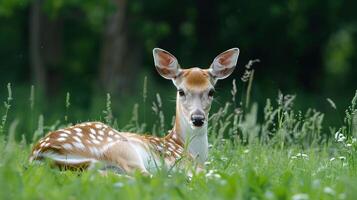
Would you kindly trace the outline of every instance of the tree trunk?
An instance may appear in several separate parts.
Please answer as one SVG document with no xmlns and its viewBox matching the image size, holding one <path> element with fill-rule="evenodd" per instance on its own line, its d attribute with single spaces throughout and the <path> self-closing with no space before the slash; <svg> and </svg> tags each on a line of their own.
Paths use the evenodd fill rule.
<svg viewBox="0 0 357 200">
<path fill-rule="evenodd" d="M 45 91 L 45 73 L 43 61 L 41 54 L 41 7 L 42 1 L 40 0 L 34 0 L 31 6 L 29 23 L 30 35 L 29 43 L 30 49 L 30 63 L 32 74 L 32 78 L 35 85 L 40 91 Z"/>
<path fill-rule="evenodd" d="M 115 13 L 108 18 L 105 30 L 101 54 L 100 71 L 100 80 L 103 87 L 109 92 L 116 94 L 122 94 L 125 92 L 130 92 L 134 85 L 133 85 L 137 72 L 136 67 L 139 61 L 137 46 L 130 39 L 128 28 L 127 0 L 115 0 L 116 9 Z"/>
</svg>

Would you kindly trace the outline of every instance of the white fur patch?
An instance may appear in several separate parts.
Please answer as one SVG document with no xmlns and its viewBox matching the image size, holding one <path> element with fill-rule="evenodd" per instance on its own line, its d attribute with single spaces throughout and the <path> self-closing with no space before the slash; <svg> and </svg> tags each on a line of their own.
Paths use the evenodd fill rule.
<svg viewBox="0 0 357 200">
<path fill-rule="evenodd" d="M 94 139 L 91 141 L 95 144 L 100 144 L 100 142 L 98 140 Z"/>
<path fill-rule="evenodd" d="M 55 161 L 62 162 L 68 164 L 78 164 L 82 163 L 95 161 L 94 159 L 82 157 L 82 156 L 67 154 L 69 155 L 63 155 L 51 152 L 47 152 L 42 154 L 43 157 L 49 158 Z"/>
<path fill-rule="evenodd" d="M 98 129 L 102 128 L 104 126 L 101 124 L 95 124 L 95 127 Z"/>
<path fill-rule="evenodd" d="M 76 148 L 81 149 L 85 149 L 85 145 L 84 147 L 83 143 L 79 142 L 74 142 L 73 144 Z"/>
<path fill-rule="evenodd" d="M 61 146 L 67 150 L 72 150 L 73 148 L 74 147 L 70 144 L 68 143 L 66 143 Z"/>
<path fill-rule="evenodd" d="M 73 129 L 78 132 L 82 132 L 82 129 L 76 127 L 76 128 Z"/>
<path fill-rule="evenodd" d="M 72 136 L 74 137 L 72 138 L 78 142 L 82 142 L 80 138 L 77 136 Z"/>
<path fill-rule="evenodd" d="M 56 140 L 60 142 L 66 141 L 66 139 L 67 138 L 61 137 Z"/>
<path fill-rule="evenodd" d="M 66 133 L 62 133 L 58 136 L 63 137 L 68 137 L 68 134 Z"/>
<path fill-rule="evenodd" d="M 83 137 L 83 134 L 79 132 L 77 132 L 76 135 L 80 137 Z"/>
</svg>

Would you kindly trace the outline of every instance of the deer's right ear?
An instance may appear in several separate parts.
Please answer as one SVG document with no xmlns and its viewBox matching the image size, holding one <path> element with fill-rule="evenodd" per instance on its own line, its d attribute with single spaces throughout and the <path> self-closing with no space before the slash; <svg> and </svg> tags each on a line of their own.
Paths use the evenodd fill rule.
<svg viewBox="0 0 357 200">
<path fill-rule="evenodd" d="M 180 73 L 180 67 L 177 60 L 173 55 L 166 51 L 162 49 L 158 48 L 154 48 L 153 51 L 154 63 L 157 70 L 161 76 L 167 79 L 175 79 Z"/>
</svg>

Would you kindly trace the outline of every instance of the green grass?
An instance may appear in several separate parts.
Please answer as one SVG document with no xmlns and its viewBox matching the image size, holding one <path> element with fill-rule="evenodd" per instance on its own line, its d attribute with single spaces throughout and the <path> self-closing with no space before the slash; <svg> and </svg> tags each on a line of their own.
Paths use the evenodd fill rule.
<svg viewBox="0 0 357 200">
<path fill-rule="evenodd" d="M 350 107 L 346 109 L 345 116 L 341 121 L 341 127 L 331 127 L 323 124 L 324 114 L 312 109 L 303 112 L 294 110 L 293 103 L 295 97 L 280 95 L 276 103 L 270 100 L 264 105 L 253 104 L 237 107 L 236 98 L 224 105 L 216 111 L 212 112 L 210 117 L 209 132 L 210 150 L 209 159 L 206 163 L 206 172 L 195 175 L 190 182 L 184 173 L 159 171 L 151 178 L 143 177 L 139 173 L 130 178 L 113 174 L 102 176 L 95 170 L 87 171 L 82 173 L 52 169 L 49 164 L 33 165 L 28 164 L 28 156 L 32 145 L 36 139 L 48 130 L 52 130 L 62 126 L 66 126 L 68 122 L 63 123 L 45 124 L 41 118 L 32 126 L 37 127 L 36 136 L 18 138 L 17 125 L 22 122 L 15 119 L 7 124 L 7 112 L 11 113 L 11 98 L 7 101 L 1 124 L 0 143 L 0 199 L 196 199 L 314 199 L 357 199 L 357 130 L 356 93 Z M 165 121 L 158 98 L 155 108 L 159 119 L 152 124 L 143 125 L 138 119 L 139 111 L 133 110 L 133 118 L 128 126 L 118 128 L 132 131 L 161 130 Z M 106 116 L 105 120 L 116 127 L 112 114 L 110 98 L 108 94 L 105 112 Z M 233 88 L 232 95 L 237 95 Z"/>
</svg>

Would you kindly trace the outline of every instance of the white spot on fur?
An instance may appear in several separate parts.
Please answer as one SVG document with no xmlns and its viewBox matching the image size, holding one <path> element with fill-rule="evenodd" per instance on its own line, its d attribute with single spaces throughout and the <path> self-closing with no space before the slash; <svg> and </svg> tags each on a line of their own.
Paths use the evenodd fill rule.
<svg viewBox="0 0 357 200">
<path fill-rule="evenodd" d="M 90 147 L 89 150 L 92 154 L 98 157 L 101 155 L 100 151 L 95 147 Z"/>
<path fill-rule="evenodd" d="M 76 148 L 81 149 L 85 149 L 85 146 L 80 142 L 74 142 L 73 144 Z"/>
<path fill-rule="evenodd" d="M 62 145 L 62 147 L 68 150 L 74 149 L 73 148 L 73 146 L 71 144 L 67 143 L 66 143 Z"/>
<path fill-rule="evenodd" d="M 74 137 L 72 138 L 78 142 L 82 142 L 80 138 L 77 136 L 72 136 Z"/>
<path fill-rule="evenodd" d="M 97 132 L 101 135 L 104 135 L 104 132 L 101 130 L 100 130 Z"/>
<path fill-rule="evenodd" d="M 76 135 L 80 137 L 83 137 L 83 134 L 79 132 L 77 132 Z"/>
<path fill-rule="evenodd" d="M 96 134 L 96 131 L 94 129 L 90 128 L 90 131 L 92 134 Z"/>
<path fill-rule="evenodd" d="M 67 138 L 61 137 L 57 139 L 57 141 L 62 142 L 66 140 L 66 139 Z"/>
<path fill-rule="evenodd" d="M 103 127 L 102 124 L 95 124 L 95 126 L 97 129 L 101 129 Z"/>
<path fill-rule="evenodd" d="M 47 147 L 51 144 L 49 143 L 47 143 L 46 142 L 45 147 Z"/>
<path fill-rule="evenodd" d="M 96 139 L 96 138 L 93 134 L 89 134 L 89 135 L 92 139 Z"/>
<path fill-rule="evenodd" d="M 99 136 L 97 138 L 101 141 L 103 141 L 103 137 Z"/>
<path fill-rule="evenodd" d="M 114 133 L 111 129 L 108 133 L 110 136 L 114 135 Z"/>
<path fill-rule="evenodd" d="M 74 128 L 74 130 L 78 132 L 82 132 L 82 129 L 78 128 Z"/>
<path fill-rule="evenodd" d="M 58 136 L 63 137 L 68 137 L 68 134 L 66 133 L 62 133 Z"/>
<path fill-rule="evenodd" d="M 64 132 L 68 134 L 71 134 L 71 131 L 67 130 L 62 130 L 62 132 Z"/>
<path fill-rule="evenodd" d="M 107 141 L 110 142 L 114 141 L 113 140 L 111 137 L 107 137 Z"/>
<path fill-rule="evenodd" d="M 100 142 L 98 140 L 94 139 L 91 141 L 95 144 L 100 144 Z"/>
<path fill-rule="evenodd" d="M 50 140 L 50 138 L 48 136 L 45 140 L 46 142 Z"/>
</svg>

